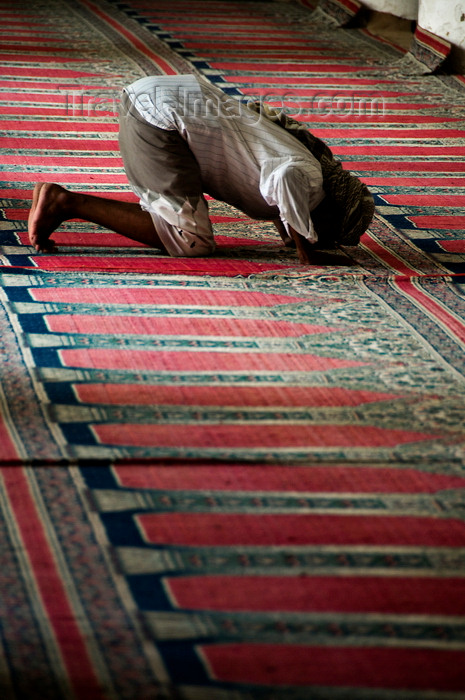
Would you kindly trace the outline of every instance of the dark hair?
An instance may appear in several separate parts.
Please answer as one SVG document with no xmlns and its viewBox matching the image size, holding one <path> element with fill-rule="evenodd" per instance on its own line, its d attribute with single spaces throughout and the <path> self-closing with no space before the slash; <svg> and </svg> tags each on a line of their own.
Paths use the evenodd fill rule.
<svg viewBox="0 0 465 700">
<path fill-rule="evenodd" d="M 334 248 L 341 235 L 343 217 L 340 207 L 335 203 L 331 201 L 330 197 L 326 196 L 321 202 L 311 213 L 311 218 L 318 237 L 317 247 L 326 248 Z"/>
</svg>

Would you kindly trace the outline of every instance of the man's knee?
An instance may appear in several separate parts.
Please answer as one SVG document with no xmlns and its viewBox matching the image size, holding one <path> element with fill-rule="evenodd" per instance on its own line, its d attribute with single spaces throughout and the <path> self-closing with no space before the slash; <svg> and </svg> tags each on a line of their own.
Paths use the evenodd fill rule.
<svg viewBox="0 0 465 700">
<path fill-rule="evenodd" d="M 214 242 L 192 241 L 189 245 L 183 246 L 176 245 L 175 247 L 173 246 L 169 252 L 172 257 L 187 257 L 191 258 L 198 257 L 207 257 L 213 254 L 216 247 Z"/>
<path fill-rule="evenodd" d="M 199 235 L 165 223 L 165 225 L 157 227 L 160 237 L 168 252 L 173 257 L 206 257 L 212 254 L 215 249 L 215 243 L 212 235 Z"/>
</svg>

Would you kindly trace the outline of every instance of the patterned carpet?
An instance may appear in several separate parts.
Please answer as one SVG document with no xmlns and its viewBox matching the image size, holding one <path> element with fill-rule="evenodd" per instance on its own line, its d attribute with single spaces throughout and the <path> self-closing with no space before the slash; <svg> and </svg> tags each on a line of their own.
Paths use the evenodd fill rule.
<svg viewBox="0 0 465 700">
<path fill-rule="evenodd" d="M 358 3 L 323 0 L 316 11 L 308 2 L 49 0 L 0 1 L 1 24 L 0 341 L 0 687 L 2 700 L 69 700 L 463 700 L 465 696 L 465 438 L 464 433 L 465 253 L 464 78 L 441 72 L 447 48 L 418 30 L 409 53 L 350 22 Z M 66 222 L 55 235 L 59 253 L 38 255 L 28 243 L 26 222 L 34 182 L 52 180 L 79 191 L 133 201 L 118 152 L 116 108 L 121 87 L 144 74 L 198 72 L 239 100 L 264 99 L 308 124 L 373 191 L 378 208 L 360 247 L 325 253 L 313 267 L 301 267 L 269 223 L 254 221 L 221 202 L 209 201 L 219 251 L 211 259 L 174 259 L 81 221 Z"/>
</svg>

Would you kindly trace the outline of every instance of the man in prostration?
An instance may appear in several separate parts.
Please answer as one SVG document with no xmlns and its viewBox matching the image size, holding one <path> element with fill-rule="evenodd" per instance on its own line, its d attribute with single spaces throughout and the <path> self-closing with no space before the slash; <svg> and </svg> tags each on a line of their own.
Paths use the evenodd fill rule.
<svg viewBox="0 0 465 700">
<path fill-rule="evenodd" d="M 331 248 L 338 244 L 355 246 L 371 221 L 374 211 L 373 198 L 364 184 L 342 168 L 327 146 L 298 122 L 259 103 L 245 103 L 226 94 L 200 77 L 189 74 L 173 76 L 151 76 L 138 80 L 123 91 L 121 100 L 119 143 L 125 170 L 130 184 L 141 203 L 130 203 L 70 191 L 54 183 L 38 183 L 35 187 L 28 225 L 30 241 L 37 251 L 52 252 L 55 247 L 50 235 L 65 220 L 80 219 L 92 222 L 137 241 L 158 248 L 172 256 L 208 256 L 216 248 L 205 194 L 234 206 L 253 219 L 273 221 L 286 245 L 295 245 L 301 263 L 310 263 L 314 248 Z"/>
</svg>

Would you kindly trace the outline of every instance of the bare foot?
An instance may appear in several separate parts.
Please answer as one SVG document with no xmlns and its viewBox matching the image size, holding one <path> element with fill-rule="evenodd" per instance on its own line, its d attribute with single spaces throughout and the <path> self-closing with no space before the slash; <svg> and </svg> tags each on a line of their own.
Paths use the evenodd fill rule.
<svg viewBox="0 0 465 700">
<path fill-rule="evenodd" d="M 48 238 L 53 232 L 62 222 L 68 218 L 68 212 L 67 203 L 69 193 L 65 189 L 58 185 L 51 183 L 37 183 L 33 193 L 33 199 L 28 221 L 28 225 L 29 239 L 32 246 L 39 252 L 54 252 L 56 249 L 55 243 Z"/>
</svg>

